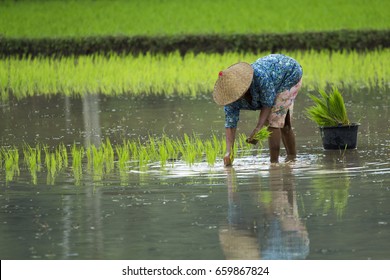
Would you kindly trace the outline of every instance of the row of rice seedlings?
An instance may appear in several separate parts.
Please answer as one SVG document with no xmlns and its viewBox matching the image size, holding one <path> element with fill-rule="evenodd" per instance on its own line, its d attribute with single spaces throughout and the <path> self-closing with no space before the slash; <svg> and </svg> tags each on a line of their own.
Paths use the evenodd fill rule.
<svg viewBox="0 0 390 280">
<path fill-rule="evenodd" d="M 389 27 L 388 19 L 390 7 L 388 1 L 378 0 L 371 0 L 368 5 L 365 0 L 318 1 L 314 6 L 312 0 L 296 0 L 292 6 L 289 0 L 280 0 L 276 2 L 271 2 L 263 0 L 246 0 L 245 4 L 232 0 L 216 0 L 212 1 L 196 0 L 168 0 L 128 1 L 124 0 L 106 1 L 83 0 L 75 1 L 12 1 L 2 0 L 0 4 L 1 15 L 0 20 L 0 34 L 7 37 L 35 38 L 40 37 L 79 37 L 121 34 L 130 36 L 139 35 L 168 35 L 220 33 L 237 34 L 271 32 L 271 33 L 296 32 L 320 30 L 359 29 L 385 29 Z M 262 17 L 247 17 L 254 11 L 262 11 Z"/>
<path fill-rule="evenodd" d="M 11 57 L 0 60 L 0 95 L 3 100 L 7 99 L 10 91 L 19 99 L 36 94 L 47 95 L 59 93 L 70 95 L 82 95 L 86 93 L 100 93 L 108 95 L 119 94 L 157 94 L 195 96 L 211 92 L 219 71 L 238 61 L 252 62 L 269 53 L 251 54 L 232 53 L 216 54 L 187 54 L 183 57 L 178 53 L 172 53 L 168 55 L 156 55 L 122 56 L 114 54 L 107 56 L 97 55 L 61 58 L 62 59 L 44 58 L 33 58 L 27 57 L 21 60 L 17 58 Z M 389 88 L 390 66 L 390 49 L 370 51 L 362 53 L 354 52 L 304 51 L 286 52 L 285 54 L 295 58 L 302 66 L 304 71 L 303 85 L 309 89 L 324 88 L 329 85 L 334 85 L 340 88 L 349 87 L 357 89 L 361 87 L 370 88 Z"/>
<path fill-rule="evenodd" d="M 180 144 L 179 145 L 179 149 L 181 153 L 182 159 L 191 166 L 192 165 L 194 164 L 198 154 L 199 154 L 199 150 L 197 148 L 200 146 L 195 144 L 197 144 L 197 140 L 195 137 L 195 141 L 191 141 L 188 135 L 184 133 L 184 138 Z"/>
<path fill-rule="evenodd" d="M 98 147 L 94 145 L 89 145 L 86 152 L 88 161 L 88 170 L 92 173 L 94 181 L 101 181 L 104 174 L 109 174 L 113 171 L 114 167 L 114 150 L 111 144 L 109 139 L 105 139 L 107 140 Z"/>
<path fill-rule="evenodd" d="M 46 167 L 47 173 L 47 184 L 54 185 L 57 174 L 63 169 L 68 167 L 68 153 L 66 147 L 62 142 L 58 147 L 57 147 L 52 151 L 46 144 L 43 148 L 45 154 L 45 158 L 44 162 Z"/>
<path fill-rule="evenodd" d="M 182 138 L 172 139 L 165 135 L 159 138 L 150 136 L 147 140 L 143 142 L 139 139 L 135 140 L 128 140 L 113 146 L 108 138 L 98 146 L 92 144 L 86 148 L 74 144 L 69 148 L 70 152 L 63 143 L 54 148 L 50 148 L 46 145 L 38 144 L 34 147 L 27 144 L 24 145 L 23 150 L 24 161 L 31 175 L 33 184 L 37 184 L 37 173 L 41 171 L 41 152 L 43 149 L 44 155 L 44 165 L 47 172 L 47 184 L 53 185 L 59 172 L 68 167 L 70 161 L 76 186 L 80 184 L 83 177 L 83 162 L 86 157 L 87 167 L 86 169 L 92 176 L 94 182 L 102 181 L 104 174 L 112 174 L 115 170 L 115 162 L 120 175 L 121 181 L 125 181 L 129 170 L 136 168 L 142 171 L 147 170 L 149 164 L 159 162 L 163 170 L 169 162 L 173 165 L 179 160 L 190 166 L 197 162 L 206 162 L 210 167 L 214 166 L 218 158 L 222 158 L 226 148 L 226 144 L 223 138 L 219 138 L 214 134 L 208 139 L 202 139 L 196 134 L 190 135 L 184 134 Z M 9 149 L 1 148 L 0 164 L 5 167 L 7 176 L 6 181 L 11 181 L 15 174 L 19 174 L 19 154 L 16 148 Z M 235 154 L 240 153 L 244 154 L 249 150 L 253 150 L 252 146 L 245 143 L 245 135 L 239 135 L 235 149 Z M 68 159 L 68 153 L 70 153 L 70 159 Z"/>
</svg>

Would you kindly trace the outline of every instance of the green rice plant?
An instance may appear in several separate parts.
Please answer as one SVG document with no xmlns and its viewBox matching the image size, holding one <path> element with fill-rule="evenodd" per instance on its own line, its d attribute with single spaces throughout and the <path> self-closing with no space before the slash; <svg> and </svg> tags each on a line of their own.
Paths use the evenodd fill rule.
<svg viewBox="0 0 390 280">
<path fill-rule="evenodd" d="M 101 181 L 103 177 L 104 171 L 104 164 L 105 156 L 104 151 L 102 148 L 98 148 L 94 145 L 91 145 L 91 147 L 90 151 L 92 154 L 91 158 L 92 160 L 93 173 L 92 173 L 94 182 L 95 181 Z"/>
<path fill-rule="evenodd" d="M 139 156 L 138 147 L 141 145 L 139 141 L 138 142 L 134 140 L 128 140 L 126 144 L 129 150 L 129 152 L 130 160 L 137 161 Z"/>
<path fill-rule="evenodd" d="M 93 161 L 92 146 L 88 146 L 86 149 L 87 165 L 87 170 L 90 172 L 92 172 L 93 166 Z"/>
<path fill-rule="evenodd" d="M 56 178 L 59 172 L 60 171 L 65 168 L 68 167 L 68 153 L 66 148 L 64 144 L 62 143 L 55 147 L 54 147 L 53 151 L 50 151 L 49 147 L 46 145 L 43 146 L 43 150 L 45 154 L 45 163 L 47 174 L 47 184 L 52 185 L 54 185 L 55 181 Z"/>
<path fill-rule="evenodd" d="M 124 141 L 122 145 L 117 145 L 115 148 L 118 159 L 117 165 L 119 170 L 121 185 L 126 185 L 127 180 L 128 176 L 127 171 L 127 165 L 130 160 L 130 150 L 127 142 Z"/>
<path fill-rule="evenodd" d="M 37 183 L 37 173 L 40 169 L 40 165 L 41 161 L 40 157 L 41 153 L 40 152 L 40 148 L 39 144 L 34 148 L 26 144 L 25 144 L 23 148 L 24 161 L 26 164 L 30 173 L 32 180 L 32 182 L 35 186 Z"/>
<path fill-rule="evenodd" d="M 145 146 L 147 148 L 147 152 L 149 156 L 149 160 L 152 161 L 156 161 L 160 160 L 160 158 L 158 148 L 158 144 L 155 138 L 149 135 L 147 142 Z"/>
<path fill-rule="evenodd" d="M 58 152 L 58 156 L 62 158 L 63 167 L 65 168 L 68 167 L 69 162 L 68 161 L 68 152 L 66 147 L 62 142 L 60 145 L 59 143 Z"/>
<path fill-rule="evenodd" d="M 169 158 L 169 153 L 167 147 L 165 146 L 163 141 L 161 141 L 158 143 L 158 147 L 160 160 L 161 167 L 164 168 Z"/>
<path fill-rule="evenodd" d="M 47 172 L 47 184 L 52 185 L 54 185 L 56 177 L 59 174 L 57 173 L 63 169 L 63 168 L 68 167 L 68 159 L 67 150 L 64 144 L 61 144 L 57 147 L 53 149 L 55 150 L 51 151 L 47 145 L 42 146 L 45 154 L 45 164 Z"/>
<path fill-rule="evenodd" d="M 179 150 L 179 146 L 178 143 L 171 139 L 166 135 L 165 134 L 162 136 L 161 145 L 163 145 L 165 147 L 167 154 L 167 160 L 170 160 L 173 166 L 175 161 L 178 159 Z"/>
<path fill-rule="evenodd" d="M 309 118 L 315 122 L 320 126 L 335 126 L 346 125 L 350 124 L 350 123 L 342 94 L 341 94 L 337 88 L 333 88 L 331 92 L 327 93 L 323 90 L 319 90 L 320 97 L 310 94 L 309 96 L 314 102 L 316 104 L 306 109 L 306 113 Z"/>
<path fill-rule="evenodd" d="M 106 141 L 102 143 L 101 147 L 100 147 L 103 151 L 104 160 L 106 173 L 111 173 L 111 172 L 114 168 L 114 150 L 109 139 L 110 138 L 106 138 Z"/>
<path fill-rule="evenodd" d="M 40 172 L 42 168 L 42 158 L 41 153 L 42 149 L 42 145 L 38 143 L 36 146 L 36 153 L 37 167 L 37 171 Z"/>
<path fill-rule="evenodd" d="M 200 161 L 203 160 L 203 156 L 205 152 L 205 149 L 204 140 L 200 139 L 198 135 L 194 135 L 193 138 L 194 143 L 196 152 L 196 161 Z"/>
<path fill-rule="evenodd" d="M 195 142 L 191 140 L 191 138 L 185 132 L 183 139 L 178 141 L 180 144 L 179 149 L 181 153 L 182 159 L 190 166 L 191 166 L 195 163 L 197 155 L 197 151 Z"/>
<path fill-rule="evenodd" d="M 4 160 L 4 164 L 6 179 L 6 183 L 13 181 L 14 177 L 20 175 L 19 162 L 19 150 L 15 147 L 11 147 L 13 148 L 6 148 L 8 149 L 3 148 L 1 149 L 1 153 Z"/>
<path fill-rule="evenodd" d="M 55 165 L 56 163 L 54 158 L 53 163 L 52 160 L 51 153 L 48 146 L 44 144 L 43 148 L 45 156 L 43 157 L 45 158 L 44 162 L 47 172 L 47 183 L 50 184 L 54 184 L 56 166 Z M 54 164 L 54 169 L 53 167 Z"/>
<path fill-rule="evenodd" d="M 82 167 L 85 151 L 83 147 L 79 147 L 75 144 L 74 143 L 71 150 L 72 160 L 72 170 L 73 176 L 75 180 L 75 184 L 76 186 L 80 185 L 81 180 L 83 176 L 83 169 Z"/>
<path fill-rule="evenodd" d="M 56 160 L 55 161 L 55 162 L 54 166 L 56 170 L 60 170 L 64 167 L 64 163 L 62 155 L 60 150 L 57 148 L 52 155 L 52 159 Z"/>
<path fill-rule="evenodd" d="M 57 170 L 61 169 L 62 165 L 60 164 L 57 165 L 56 154 L 54 153 L 50 153 L 49 160 L 47 164 L 48 170 L 47 183 L 53 185 L 54 185 L 57 174 Z M 59 158 L 59 161 L 61 161 L 61 158 Z"/>
<path fill-rule="evenodd" d="M 237 146 L 237 154 L 238 152 L 243 155 L 247 155 L 252 151 L 253 147 L 254 146 L 246 142 L 247 138 L 247 135 L 242 133 L 238 135 L 237 142 L 235 146 L 236 148 Z"/>
<path fill-rule="evenodd" d="M 219 147 L 215 147 L 213 144 L 214 142 L 210 140 L 206 140 L 204 146 L 206 158 L 206 160 L 209 166 L 214 166 L 218 155 L 219 149 Z"/>
<path fill-rule="evenodd" d="M 55 153 L 50 152 L 49 147 L 46 145 L 43 147 L 45 155 L 45 160 L 44 162 L 46 167 L 47 175 L 47 184 L 52 185 L 55 183 L 55 179 L 57 174 L 57 163 L 55 155 Z"/>
<path fill-rule="evenodd" d="M 147 167 L 148 162 L 149 164 L 150 158 L 148 151 L 148 148 L 145 146 L 140 146 L 138 150 L 138 156 L 139 166 L 140 170 L 145 170 Z"/>
<path fill-rule="evenodd" d="M 213 145 L 216 150 L 217 157 L 223 157 L 226 150 L 226 143 L 224 139 L 225 138 L 222 138 L 218 139 L 217 135 L 213 134 L 212 139 Z"/>
<path fill-rule="evenodd" d="M 116 146 L 115 149 L 118 159 L 118 164 L 119 170 L 123 170 L 126 168 L 126 164 L 130 161 L 130 151 L 128 146 L 126 142 L 124 142 L 123 145 L 119 146 L 121 145 Z"/>
</svg>

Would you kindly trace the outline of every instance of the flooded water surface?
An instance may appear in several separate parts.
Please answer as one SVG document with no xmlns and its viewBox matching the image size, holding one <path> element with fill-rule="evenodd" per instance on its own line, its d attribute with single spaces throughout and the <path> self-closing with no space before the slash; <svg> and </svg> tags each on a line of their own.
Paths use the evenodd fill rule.
<svg viewBox="0 0 390 280">
<path fill-rule="evenodd" d="M 304 108 L 311 104 L 304 89 L 298 98 L 294 110 L 294 124 L 299 155 L 295 163 L 283 163 L 284 149 L 280 164 L 273 166 L 269 165 L 267 144 L 262 151 L 236 157 L 232 168 L 224 168 L 220 158 L 212 168 L 205 162 L 198 162 L 190 166 L 180 161 L 162 167 L 156 162 L 141 170 L 128 167 L 124 173 L 115 169 L 98 180 L 84 168 L 85 175 L 77 185 L 68 166 L 57 174 L 54 180 L 48 180 L 46 170 L 39 171 L 35 185 L 26 166 L 21 162 L 19 171 L 11 180 L 7 179 L 4 165 L 0 170 L 0 259 L 390 259 L 390 223 L 389 100 L 390 92 L 372 91 L 345 92 L 350 119 L 360 123 L 357 150 L 327 151 L 323 150 L 318 127 L 304 116 Z M 113 144 L 129 139 L 165 134 L 171 137 L 180 137 L 185 133 L 196 133 L 205 138 L 214 133 L 222 137 L 224 133 L 223 109 L 214 104 L 209 97 L 195 99 L 159 96 L 139 98 L 88 95 L 77 98 L 58 96 L 46 97 L 38 96 L 20 100 L 11 99 L 0 104 L 0 142 L 2 147 L 41 143 L 54 146 L 63 143 L 68 146 L 98 144 L 108 137 Z M 257 120 L 258 112 L 243 112 L 239 125 L 239 133 L 250 133 Z"/>
</svg>

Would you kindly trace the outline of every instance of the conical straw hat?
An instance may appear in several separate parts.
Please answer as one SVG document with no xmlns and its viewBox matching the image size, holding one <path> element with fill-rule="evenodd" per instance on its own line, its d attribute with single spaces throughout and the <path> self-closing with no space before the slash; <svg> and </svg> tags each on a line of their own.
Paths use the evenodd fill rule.
<svg viewBox="0 0 390 280">
<path fill-rule="evenodd" d="M 219 72 L 219 77 L 215 84 L 213 94 L 214 101 L 219 105 L 226 105 L 231 103 L 239 99 L 246 93 L 250 86 L 253 78 L 253 69 L 251 65 L 242 61 L 231 66 L 225 70 Z"/>
</svg>

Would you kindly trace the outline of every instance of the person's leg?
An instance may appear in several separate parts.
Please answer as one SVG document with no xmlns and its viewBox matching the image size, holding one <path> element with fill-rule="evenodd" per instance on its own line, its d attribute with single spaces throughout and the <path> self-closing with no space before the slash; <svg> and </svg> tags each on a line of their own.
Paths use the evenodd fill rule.
<svg viewBox="0 0 390 280">
<path fill-rule="evenodd" d="M 291 122 L 290 111 L 288 111 L 286 115 L 284 127 L 281 130 L 281 135 L 282 141 L 286 150 L 287 156 L 287 161 L 294 160 L 295 160 L 297 152 L 296 153 L 296 148 L 295 135 L 292 128 Z"/>
<path fill-rule="evenodd" d="M 271 162 L 278 162 L 277 156 L 279 156 L 280 150 L 280 141 L 281 139 L 286 150 L 287 156 L 287 161 L 296 159 L 296 148 L 295 135 L 292 129 L 291 120 L 292 112 L 295 99 L 302 84 L 302 79 L 297 84 L 290 89 L 285 91 L 278 94 L 275 101 L 275 105 L 273 108 L 269 118 L 269 126 L 272 133 L 269 141 L 269 145 L 271 156 Z"/>
<path fill-rule="evenodd" d="M 270 157 L 271 163 L 277 163 L 280 152 L 280 143 L 282 139 L 282 141 L 286 150 L 287 154 L 287 160 L 291 160 L 295 159 L 296 155 L 296 149 L 295 136 L 291 124 L 291 117 L 293 108 L 293 104 L 296 96 L 297 95 L 302 83 L 301 79 L 295 86 L 290 89 L 280 93 L 276 96 L 275 104 L 268 119 L 269 126 L 269 130 L 271 133 L 269 140 Z"/>
<path fill-rule="evenodd" d="M 270 154 L 270 162 L 273 163 L 278 163 L 279 159 L 280 150 L 281 134 L 281 129 L 272 127 L 269 126 L 268 129 L 271 133 L 270 137 L 268 139 Z"/>
</svg>

